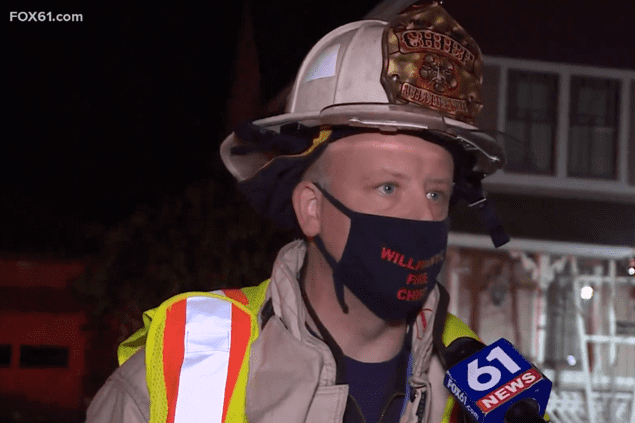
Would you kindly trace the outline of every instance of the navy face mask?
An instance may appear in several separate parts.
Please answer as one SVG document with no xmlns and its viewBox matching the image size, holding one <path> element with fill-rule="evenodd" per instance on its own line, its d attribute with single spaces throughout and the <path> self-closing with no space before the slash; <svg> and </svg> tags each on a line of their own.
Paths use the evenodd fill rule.
<svg viewBox="0 0 635 423">
<path fill-rule="evenodd" d="M 314 238 L 316 245 L 327 261 L 332 269 L 336 295 L 344 312 L 349 312 L 344 300 L 344 285 L 367 307 L 380 318 L 387 321 L 406 319 L 413 317 L 419 312 L 429 293 L 433 289 L 444 259 L 448 236 L 448 226 L 446 221 L 420 221 L 360 213 L 349 209 L 318 185 L 316 185 L 328 201 L 351 220 L 349 235 L 341 259 L 337 262 L 328 251 L 319 235 Z"/>
</svg>

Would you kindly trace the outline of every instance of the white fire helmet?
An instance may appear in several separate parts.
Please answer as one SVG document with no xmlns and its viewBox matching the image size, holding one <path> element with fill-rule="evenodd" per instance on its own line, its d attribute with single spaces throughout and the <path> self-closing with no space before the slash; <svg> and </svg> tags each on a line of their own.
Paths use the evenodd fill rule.
<svg viewBox="0 0 635 423">
<path fill-rule="evenodd" d="M 493 173 L 505 164 L 504 150 L 497 140 L 474 126 L 474 119 L 481 109 L 480 90 L 482 83 L 482 56 L 478 45 L 456 21 L 437 3 L 411 5 L 389 23 L 376 20 L 365 20 L 344 25 L 330 32 L 313 47 L 304 60 L 297 75 L 284 114 L 256 121 L 247 128 L 236 130 L 221 145 L 221 156 L 227 168 L 242 185 L 252 185 L 247 194 L 258 186 L 260 201 L 275 205 L 274 215 L 282 210 L 279 197 L 270 190 L 289 190 L 280 184 L 290 174 L 288 184 L 297 183 L 303 170 L 324 150 L 322 145 L 335 140 L 326 134 L 324 128 L 355 128 L 387 132 L 404 131 L 415 133 L 464 152 L 473 159 L 470 163 L 470 171 L 483 177 Z M 317 129 L 303 142 L 285 127 Z M 275 180 L 276 184 L 266 188 L 269 180 Z M 256 205 L 265 214 L 272 214 Z"/>
</svg>

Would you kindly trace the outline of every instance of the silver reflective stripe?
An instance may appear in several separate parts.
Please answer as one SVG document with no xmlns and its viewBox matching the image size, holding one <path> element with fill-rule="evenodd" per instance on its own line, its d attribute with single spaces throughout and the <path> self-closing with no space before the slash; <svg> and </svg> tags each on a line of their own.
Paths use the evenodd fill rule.
<svg viewBox="0 0 635 423">
<path fill-rule="evenodd" d="M 192 297 L 187 299 L 183 365 L 181 369 L 174 423 L 221 423 L 223 409 L 231 340 L 232 302 L 206 297 Z M 171 348 L 168 344 L 163 348 Z"/>
</svg>

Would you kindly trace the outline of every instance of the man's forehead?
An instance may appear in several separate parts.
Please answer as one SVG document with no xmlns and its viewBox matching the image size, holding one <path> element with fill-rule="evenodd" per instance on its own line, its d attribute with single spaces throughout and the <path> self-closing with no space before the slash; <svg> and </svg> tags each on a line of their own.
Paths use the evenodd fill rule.
<svg viewBox="0 0 635 423">
<path fill-rule="evenodd" d="M 454 170 L 454 161 L 452 156 L 446 149 L 435 143 L 429 142 L 419 137 L 403 133 L 387 134 L 370 132 L 352 135 L 333 141 L 326 150 L 322 158 L 322 169 L 327 173 L 340 178 L 373 179 L 383 175 L 401 179 L 419 178 L 423 177 L 427 180 L 433 177 L 443 183 L 452 183 Z"/>
<path fill-rule="evenodd" d="M 406 156 L 411 153 L 420 157 L 430 156 L 449 155 L 449 152 L 443 147 L 436 143 L 426 140 L 425 138 L 408 134 L 398 133 L 393 134 L 374 132 L 361 133 L 341 138 L 331 143 L 326 150 L 327 154 L 331 154 L 335 153 L 337 157 L 347 158 L 349 154 L 357 152 L 397 152 L 402 153 Z"/>
</svg>

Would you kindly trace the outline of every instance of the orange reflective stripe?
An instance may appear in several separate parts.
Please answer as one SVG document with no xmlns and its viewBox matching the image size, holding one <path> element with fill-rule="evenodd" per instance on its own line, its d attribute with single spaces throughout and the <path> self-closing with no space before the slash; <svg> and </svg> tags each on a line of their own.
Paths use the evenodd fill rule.
<svg viewBox="0 0 635 423">
<path fill-rule="evenodd" d="M 245 358 L 245 354 L 247 350 L 252 330 L 251 326 L 252 322 L 251 316 L 246 312 L 232 303 L 231 340 L 231 342 L 224 400 L 223 413 L 223 421 L 226 420 L 227 413 L 241 367 Z"/>
<path fill-rule="evenodd" d="M 166 318 L 163 347 L 163 355 L 164 377 L 165 381 L 168 412 L 166 423 L 172 423 L 174 422 L 178 392 L 180 373 L 184 356 L 184 347 L 186 312 L 186 300 L 182 300 L 174 303 L 167 309 Z"/>
<path fill-rule="evenodd" d="M 222 291 L 227 297 L 235 300 L 239 302 L 244 305 L 248 305 L 248 300 L 245 294 L 239 289 L 223 289 Z"/>
</svg>

